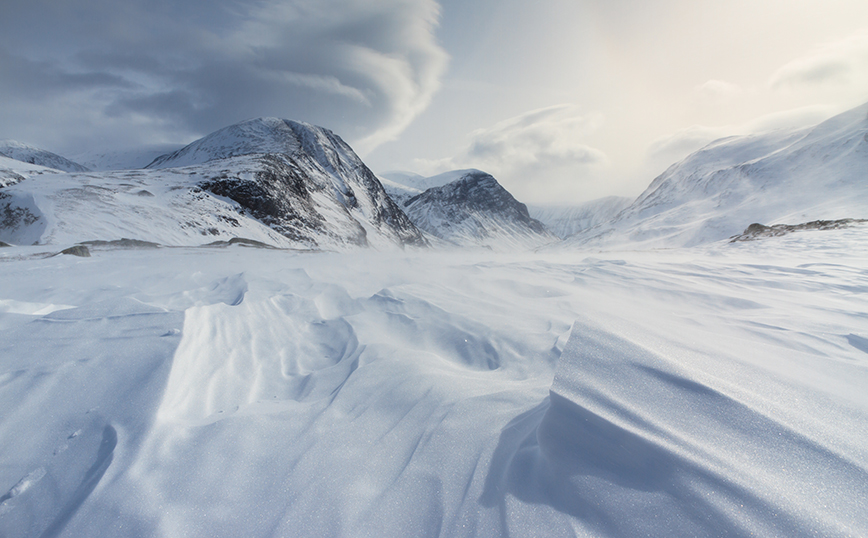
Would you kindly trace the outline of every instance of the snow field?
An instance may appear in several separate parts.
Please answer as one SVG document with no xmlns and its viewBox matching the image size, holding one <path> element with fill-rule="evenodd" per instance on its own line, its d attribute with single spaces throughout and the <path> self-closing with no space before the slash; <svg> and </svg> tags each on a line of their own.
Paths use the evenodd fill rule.
<svg viewBox="0 0 868 538">
<path fill-rule="evenodd" d="M 522 255 L 370 252 L 305 254 L 234 247 L 218 249 L 95 250 L 91 258 L 37 256 L 45 247 L 0 248 L 0 534 L 11 536 L 679 536 L 848 536 L 868 533 L 862 501 L 868 494 L 868 331 L 865 317 L 868 288 L 868 227 L 825 232 L 803 232 L 756 242 L 645 252 L 554 252 Z"/>
</svg>

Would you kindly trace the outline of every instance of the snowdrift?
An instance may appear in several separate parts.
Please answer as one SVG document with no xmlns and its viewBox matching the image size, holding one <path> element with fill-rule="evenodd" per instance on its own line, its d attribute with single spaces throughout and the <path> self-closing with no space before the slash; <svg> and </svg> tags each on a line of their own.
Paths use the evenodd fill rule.
<svg viewBox="0 0 868 538">
<path fill-rule="evenodd" d="M 0 534 L 7 536 L 614 536 L 856 536 L 868 533 L 868 518 L 860 506 L 868 491 L 868 349 L 863 296 L 868 290 L 867 228 L 854 227 L 689 250 L 588 258 L 571 253 L 520 256 L 380 253 L 306 254 L 233 246 L 217 249 L 95 250 L 91 258 L 44 257 L 42 247 L 0 248 Z"/>
</svg>

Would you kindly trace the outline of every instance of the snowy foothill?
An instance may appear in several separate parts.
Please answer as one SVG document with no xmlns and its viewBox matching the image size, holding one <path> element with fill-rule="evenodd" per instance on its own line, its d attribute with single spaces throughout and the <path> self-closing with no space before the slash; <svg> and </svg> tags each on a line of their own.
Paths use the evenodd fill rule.
<svg viewBox="0 0 868 538">
<path fill-rule="evenodd" d="M 0 248 L 0 534 L 7 536 L 749 536 L 859 536 L 868 533 L 864 500 L 868 494 L 868 331 L 865 318 L 868 283 L 868 225 L 833 230 L 800 232 L 755 241 L 670 250 L 496 254 L 477 251 L 304 253 L 233 246 L 218 248 L 93 249 L 89 258 L 61 255 L 48 246 Z"/>
<path fill-rule="evenodd" d="M 54 153 L 12 140 L 0 140 L 0 155 L 26 163 L 51 168 L 68 172 L 83 172 L 88 171 L 88 168 Z"/>
</svg>

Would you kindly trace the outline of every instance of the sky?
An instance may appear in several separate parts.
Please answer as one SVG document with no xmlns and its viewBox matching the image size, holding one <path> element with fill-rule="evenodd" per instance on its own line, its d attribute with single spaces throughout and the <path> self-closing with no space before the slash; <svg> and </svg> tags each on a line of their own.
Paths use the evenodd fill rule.
<svg viewBox="0 0 868 538">
<path fill-rule="evenodd" d="M 452 169 L 478 168 L 491 173 L 520 200 L 527 203 L 569 205 L 608 195 L 636 196 L 666 167 L 719 137 L 809 126 L 868 100 L 868 3 L 863 0 L 474 0 L 147 0 L 4 0 L 0 5 L 0 139 L 13 139 L 66 155 L 166 144 L 185 144 L 229 124 L 264 115 L 310 122 L 333 130 L 349 143 L 375 172 L 398 170 L 430 175 Z"/>
</svg>

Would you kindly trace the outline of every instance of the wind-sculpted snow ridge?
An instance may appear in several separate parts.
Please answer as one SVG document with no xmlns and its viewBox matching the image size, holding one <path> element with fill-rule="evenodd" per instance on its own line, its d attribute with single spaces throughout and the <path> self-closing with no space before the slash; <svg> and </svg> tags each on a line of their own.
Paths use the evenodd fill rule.
<svg viewBox="0 0 868 538">
<path fill-rule="evenodd" d="M 580 519 L 592 534 L 604 536 L 832 536 L 864 533 L 865 521 L 851 527 L 841 516 L 857 511 L 868 489 L 868 466 L 839 451 L 817 428 L 812 436 L 794 426 L 787 414 L 744 390 L 748 379 L 718 378 L 715 365 L 665 341 L 663 349 L 648 349 L 649 336 L 634 337 L 629 327 L 615 329 L 582 322 L 574 326 L 560 363 L 544 413 L 521 418 L 514 426 L 529 431 L 528 421 L 538 423 L 519 444 L 515 439 L 502 457 L 509 462 L 496 484 L 529 503 L 538 502 Z M 776 380 L 766 379 L 767 385 L 776 386 Z"/>
<path fill-rule="evenodd" d="M 0 199 L 0 215 L 7 215 L 0 227 L 0 240 L 16 244 L 58 244 L 127 238 L 175 246 L 190 246 L 241 237 L 280 247 L 339 249 L 370 246 L 381 249 L 427 245 L 425 237 L 385 193 L 376 178 L 344 142 L 327 130 L 293 122 L 265 118 L 226 128 L 166 157 L 149 169 L 76 174 L 50 174 L 24 182 L 11 175 Z"/>
<path fill-rule="evenodd" d="M 19 161 L 46 167 L 67 172 L 83 172 L 88 171 L 88 168 L 54 153 L 38 148 L 17 142 L 13 140 L 2 140 L 0 143 L 0 154 Z"/>
<path fill-rule="evenodd" d="M 499 255 L 483 252 L 292 253 L 265 249 L 204 249 L 94 250 L 91 258 L 33 256 L 38 247 L 0 248 L 0 518 L 0 536 L 305 537 L 309 536 L 444 537 L 554 536 L 863 536 L 868 534 L 868 514 L 861 508 L 868 491 L 868 339 L 863 298 L 868 291 L 868 228 L 856 226 L 813 234 L 789 234 L 768 242 L 721 243 L 694 250 L 585 255 L 576 253 Z"/>
<path fill-rule="evenodd" d="M 637 200 L 612 221 L 583 232 L 571 240 L 572 244 L 599 247 L 627 246 L 666 247 L 690 246 L 726 239 L 740 233 L 752 222 L 774 223 L 868 217 L 868 184 L 865 180 L 865 172 L 868 168 L 868 103 L 830 119 L 812 128 L 794 131 L 778 131 L 766 134 L 725 138 L 714 142 L 671 167 L 655 180 Z"/>
<path fill-rule="evenodd" d="M 481 246 L 504 250 L 533 248 L 557 240 L 540 222 L 530 217 L 526 206 L 518 201 L 489 174 L 475 170 L 445 174 L 437 177 L 452 177 L 458 174 L 458 179 L 437 187 L 432 187 L 404 201 L 403 208 L 413 223 L 423 230 L 454 245 L 467 246 Z"/>
</svg>

